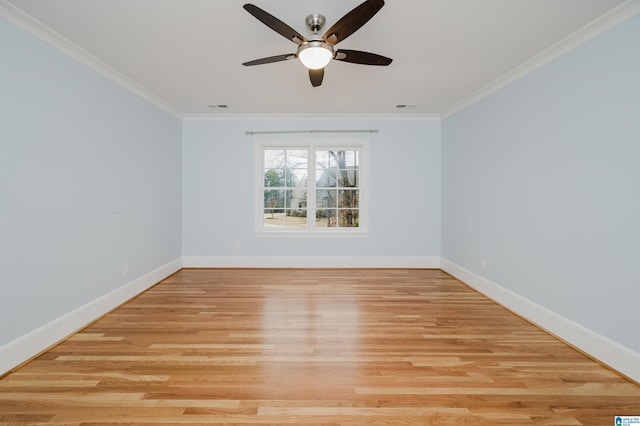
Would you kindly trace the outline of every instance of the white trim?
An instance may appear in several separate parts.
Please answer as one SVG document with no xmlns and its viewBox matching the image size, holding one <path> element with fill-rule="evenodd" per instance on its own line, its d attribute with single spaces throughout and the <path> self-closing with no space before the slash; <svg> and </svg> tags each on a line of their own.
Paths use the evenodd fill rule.
<svg viewBox="0 0 640 426">
<path fill-rule="evenodd" d="M 556 313 L 517 294 L 446 259 L 441 258 L 441 269 L 467 284 L 474 289 L 554 335 L 560 338 L 635 381 L 640 382 L 640 354 Z"/>
<path fill-rule="evenodd" d="M 475 92 L 443 110 L 440 116 L 444 119 L 466 108 L 501 89 L 561 56 L 591 40 L 625 21 L 640 13 L 640 0 L 628 0 L 551 46 Z"/>
<path fill-rule="evenodd" d="M 302 238 L 306 239 L 310 238 L 315 239 L 328 239 L 326 238 L 348 239 L 369 238 L 369 232 L 358 230 L 360 228 L 344 228 L 340 231 L 335 231 L 324 229 L 316 228 L 316 230 L 312 232 L 306 231 L 301 231 L 294 229 L 290 231 L 273 231 L 269 230 L 259 231 L 255 231 L 253 235 L 256 238 L 282 238 L 291 239 Z"/>
<path fill-rule="evenodd" d="M 414 120 L 421 121 L 440 120 L 440 115 L 436 114 L 414 114 L 360 113 L 346 113 L 342 114 L 328 113 L 304 113 L 296 114 L 292 113 L 288 114 L 272 113 L 255 114 L 231 113 L 205 113 L 201 114 L 185 114 L 183 119 L 187 121 L 204 121 L 227 120 L 284 120 L 288 121 L 303 120 Z"/>
<path fill-rule="evenodd" d="M 183 261 L 183 267 L 188 268 L 399 268 L 440 269 L 440 257 L 431 256 L 349 256 L 184 256 Z"/>
<path fill-rule="evenodd" d="M 170 262 L 76 309 L 0 347 L 0 375 L 5 373 L 81 329 L 95 320 L 182 268 L 182 259 L 178 258 Z"/>
<path fill-rule="evenodd" d="M 88 67 L 99 74 L 107 78 L 150 103 L 163 110 L 179 118 L 183 118 L 183 113 L 175 107 L 99 59 L 28 14 L 6 0 L 0 0 L 0 16 L 45 42 L 53 47 Z"/>
</svg>

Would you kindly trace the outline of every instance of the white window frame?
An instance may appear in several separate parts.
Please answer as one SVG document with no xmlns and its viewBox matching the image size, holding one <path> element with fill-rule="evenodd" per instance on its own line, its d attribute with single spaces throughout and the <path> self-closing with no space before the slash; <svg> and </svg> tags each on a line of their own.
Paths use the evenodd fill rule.
<svg viewBox="0 0 640 426">
<path fill-rule="evenodd" d="M 255 140 L 254 145 L 254 236 L 259 237 L 314 238 L 367 238 L 369 227 L 369 140 L 364 139 L 330 140 L 312 140 L 301 138 L 293 140 L 287 139 L 265 139 L 261 138 Z M 348 149 L 358 149 L 360 153 L 359 166 L 359 218 L 358 227 L 348 228 L 336 228 L 316 227 L 314 220 L 308 220 L 307 228 L 272 229 L 264 227 L 264 198 L 263 194 L 264 174 L 264 149 L 307 149 L 310 154 L 307 173 L 308 182 L 307 186 L 308 208 L 307 218 L 315 217 L 316 204 L 315 199 L 315 171 L 316 165 L 314 159 L 311 155 L 315 150 Z"/>
</svg>

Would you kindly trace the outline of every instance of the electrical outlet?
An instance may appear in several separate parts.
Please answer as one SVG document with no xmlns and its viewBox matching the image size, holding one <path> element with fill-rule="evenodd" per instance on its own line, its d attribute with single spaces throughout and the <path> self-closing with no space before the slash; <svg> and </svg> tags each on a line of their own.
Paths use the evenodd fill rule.
<svg viewBox="0 0 640 426">
<path fill-rule="evenodd" d="M 236 241 L 234 244 L 234 250 L 238 251 L 239 250 L 241 249 L 241 245 L 240 242 Z"/>
<path fill-rule="evenodd" d="M 480 261 L 480 266 L 482 271 L 485 271 L 486 269 L 486 263 L 484 258 L 483 257 Z"/>
<path fill-rule="evenodd" d="M 129 271 L 129 266 L 128 264 L 124 264 L 123 267 L 123 277 L 126 277 L 128 275 Z"/>
</svg>

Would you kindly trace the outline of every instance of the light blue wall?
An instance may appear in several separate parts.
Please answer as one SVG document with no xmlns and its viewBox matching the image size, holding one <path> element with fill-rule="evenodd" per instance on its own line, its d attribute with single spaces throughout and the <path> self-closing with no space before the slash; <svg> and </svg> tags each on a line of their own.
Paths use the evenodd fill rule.
<svg viewBox="0 0 640 426">
<path fill-rule="evenodd" d="M 324 119 L 258 120 L 185 121 L 183 135 L 184 152 L 183 251 L 184 256 L 440 256 L 440 122 L 436 120 L 358 120 Z M 363 135 L 370 138 L 370 226 L 368 239 L 305 239 L 253 238 L 254 184 L 253 158 L 254 138 L 246 135 L 244 131 L 285 130 L 302 130 L 307 129 L 377 129 L 380 133 Z M 234 249 L 236 241 L 240 246 L 240 250 Z"/>
<path fill-rule="evenodd" d="M 640 333 L 632 332 L 640 322 L 640 274 L 640 75 L 640 17 L 635 17 L 485 99 L 443 121 L 443 257 L 561 315 L 640 353 Z M 486 260 L 486 272 L 480 269 L 480 259 Z"/>
<path fill-rule="evenodd" d="M 181 120 L 157 108 L 5 21 L 0 21 L 0 346 L 21 336 L 179 257 L 181 253 Z M 125 262 L 130 268 L 127 278 L 122 275 Z"/>
</svg>

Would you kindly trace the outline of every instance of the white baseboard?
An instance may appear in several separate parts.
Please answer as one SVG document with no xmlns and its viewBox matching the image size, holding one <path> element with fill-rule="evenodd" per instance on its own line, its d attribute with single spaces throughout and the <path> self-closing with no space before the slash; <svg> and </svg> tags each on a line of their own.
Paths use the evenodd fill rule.
<svg viewBox="0 0 640 426">
<path fill-rule="evenodd" d="M 182 268 L 182 259 L 178 258 L 128 283 L 123 286 L 108 293 L 46 324 L 31 332 L 0 347 L 0 375 L 4 374 L 94 321 L 105 314 Z"/>
<path fill-rule="evenodd" d="M 448 260 L 441 258 L 441 269 L 488 297 L 535 324 L 541 328 L 565 341 L 582 351 L 637 382 L 640 382 L 640 354 L 556 313 L 490 281 Z"/>
<path fill-rule="evenodd" d="M 183 261 L 183 267 L 188 268 L 413 268 L 440 269 L 440 257 L 412 257 L 390 256 L 184 256 Z"/>
<path fill-rule="evenodd" d="M 15 340 L 0 347 L 0 376 L 68 336 L 182 268 L 393 268 L 412 268 L 441 269 L 511 310 L 637 382 L 640 382 L 640 354 L 590 330 L 454 263 L 439 257 L 352 256 L 354 257 L 280 256 L 269 257 L 257 256 L 188 256 L 176 259 L 121 287 Z"/>
</svg>

